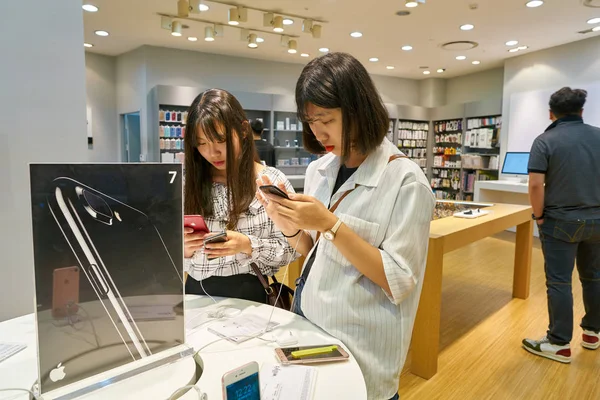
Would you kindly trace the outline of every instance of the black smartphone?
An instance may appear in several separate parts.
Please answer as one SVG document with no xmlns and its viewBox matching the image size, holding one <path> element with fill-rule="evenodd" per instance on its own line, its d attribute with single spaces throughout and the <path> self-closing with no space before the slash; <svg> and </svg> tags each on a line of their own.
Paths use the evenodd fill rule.
<svg viewBox="0 0 600 400">
<path fill-rule="evenodd" d="M 287 194 L 278 187 L 274 185 L 266 185 L 258 187 L 260 190 L 266 193 L 281 197 L 282 197 L 289 200 L 289 198 Z"/>
<path fill-rule="evenodd" d="M 227 234 L 226 232 L 222 232 L 217 234 L 206 237 L 203 241 L 204 244 L 211 243 L 219 243 L 226 242 L 227 240 Z"/>
</svg>

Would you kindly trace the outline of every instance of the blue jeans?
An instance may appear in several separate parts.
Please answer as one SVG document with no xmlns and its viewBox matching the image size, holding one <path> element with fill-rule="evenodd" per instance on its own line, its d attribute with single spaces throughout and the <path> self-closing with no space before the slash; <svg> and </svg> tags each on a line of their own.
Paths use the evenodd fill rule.
<svg viewBox="0 0 600 400">
<path fill-rule="evenodd" d="M 600 333 L 600 219 L 567 221 L 547 218 L 539 228 L 545 262 L 545 270 L 548 302 L 549 324 L 547 335 L 551 343 L 558 345 L 564 345 L 570 343 L 573 333 L 573 317 L 572 274 L 576 260 L 582 288 L 585 313 L 580 326 L 584 329 Z"/>
</svg>

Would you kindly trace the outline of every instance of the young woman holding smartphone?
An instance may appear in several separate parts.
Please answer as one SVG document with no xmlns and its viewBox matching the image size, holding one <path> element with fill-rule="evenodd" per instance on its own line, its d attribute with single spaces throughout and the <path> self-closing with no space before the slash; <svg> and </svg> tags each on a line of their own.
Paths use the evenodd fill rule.
<svg viewBox="0 0 600 400">
<path fill-rule="evenodd" d="M 265 303 L 267 298 L 264 288 L 250 266 L 254 262 L 263 276 L 270 276 L 294 259 L 294 251 L 281 232 L 268 217 L 265 209 L 255 197 L 257 177 L 262 176 L 283 186 L 288 191 L 294 190 L 282 172 L 257 162 L 252 132 L 244 111 L 237 99 L 225 90 L 210 89 L 199 95 L 189 107 L 185 140 L 185 158 L 184 209 L 185 215 L 202 215 L 211 234 L 196 232 L 191 228 L 185 228 L 184 243 L 185 267 L 188 273 L 185 293 L 240 298 Z M 226 231 L 227 241 L 220 243 L 204 243 L 205 236 Z"/>
<path fill-rule="evenodd" d="M 435 200 L 428 181 L 420 167 L 409 159 L 403 158 L 397 147 L 385 138 L 390 118 L 365 67 L 349 54 L 331 53 L 311 61 L 303 70 L 296 87 L 298 114 L 303 123 L 304 148 L 314 153 L 327 154 L 308 166 L 303 195 L 289 194 L 290 200 L 268 194 L 267 201 L 258 194 L 274 222 L 307 259 L 297 283 L 294 310 L 346 344 L 359 363 L 366 382 L 369 399 L 396 399 L 400 373 L 406 357 L 425 270 L 430 222 L 433 215 Z M 268 177 L 259 182 L 268 185 Z"/>
</svg>

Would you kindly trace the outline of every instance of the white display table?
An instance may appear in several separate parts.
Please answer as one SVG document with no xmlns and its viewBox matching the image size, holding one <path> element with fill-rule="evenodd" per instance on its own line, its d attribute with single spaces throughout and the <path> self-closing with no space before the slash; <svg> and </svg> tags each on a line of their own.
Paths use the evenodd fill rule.
<svg viewBox="0 0 600 400">
<path fill-rule="evenodd" d="M 204 319 L 198 318 L 188 324 L 186 339 L 188 345 L 201 350 L 200 354 L 203 362 L 203 372 L 198 385 L 208 396 L 209 400 L 222 399 L 221 377 L 226 372 L 251 361 L 256 361 L 260 364 L 267 362 L 271 363 L 276 361 L 274 349 L 279 346 L 275 343 L 255 338 L 240 344 L 234 344 L 207 331 L 210 322 L 192 328 Z M 89 400 L 111 399 L 156 399 L 165 400 L 164 392 L 170 394 L 194 374 L 195 364 L 191 357 L 181 361 L 153 370 L 79 398 Z M 0 364 L 0 388 L 30 388 L 38 376 L 36 357 L 37 349 L 34 316 L 31 314 L 0 323 L 0 342 L 14 342 L 27 344 L 27 348 Z M 314 399 L 366 399 L 366 388 L 361 370 L 352 355 L 350 361 L 323 365 L 319 365 Z M 274 309 L 272 320 L 280 325 L 270 333 L 263 334 L 263 339 L 269 340 L 282 333 L 290 331 L 298 338 L 298 346 L 307 345 L 341 343 L 305 319 L 294 314 L 280 309 Z M 217 299 L 219 305 L 240 309 L 244 313 L 257 315 L 268 320 L 273 308 L 268 306 L 237 299 Z M 196 296 L 186 296 L 186 314 L 197 315 L 199 308 L 206 309 L 216 307 L 210 299 Z M 0 392 L 0 399 L 28 399 L 28 394 L 15 392 Z M 197 394 L 193 389 L 180 398 L 186 400 L 197 400 Z"/>
<path fill-rule="evenodd" d="M 516 181 L 502 180 L 496 181 L 476 181 L 475 186 L 474 201 L 476 202 L 512 204 L 521 205 L 530 205 L 528 190 L 528 184 Z M 539 237 L 537 226 L 537 224 L 534 224 L 534 236 Z M 515 228 L 508 229 L 514 232 Z"/>
</svg>

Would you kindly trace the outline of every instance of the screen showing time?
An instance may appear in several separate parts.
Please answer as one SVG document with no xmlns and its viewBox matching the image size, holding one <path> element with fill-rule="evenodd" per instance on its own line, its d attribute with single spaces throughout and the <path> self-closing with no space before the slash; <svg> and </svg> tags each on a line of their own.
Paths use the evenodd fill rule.
<svg viewBox="0 0 600 400">
<path fill-rule="evenodd" d="M 227 400 L 260 400 L 259 379 L 258 373 L 255 373 L 241 380 L 231 384 L 226 387 L 227 396 Z"/>
</svg>

